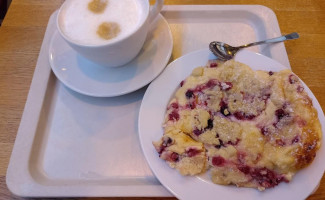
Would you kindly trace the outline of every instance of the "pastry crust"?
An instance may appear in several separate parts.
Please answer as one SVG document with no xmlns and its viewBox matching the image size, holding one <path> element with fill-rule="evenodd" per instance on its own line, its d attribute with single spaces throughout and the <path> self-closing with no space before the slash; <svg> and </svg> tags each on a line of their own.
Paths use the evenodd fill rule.
<svg viewBox="0 0 325 200">
<path fill-rule="evenodd" d="M 317 112 L 312 103 L 298 77 L 289 70 L 277 72 L 254 71 L 249 67 L 233 60 L 223 63 L 214 61 L 210 61 L 207 66 L 194 69 L 191 75 L 183 81 L 168 105 L 164 125 L 164 136 L 157 142 L 153 143 L 160 157 L 168 162 L 171 167 L 176 168 L 182 175 L 196 175 L 209 169 L 213 183 L 226 185 L 233 184 L 242 187 L 252 187 L 261 190 L 275 186 L 282 182 L 289 182 L 297 171 L 309 165 L 313 160 L 320 145 L 322 134 Z"/>
</svg>

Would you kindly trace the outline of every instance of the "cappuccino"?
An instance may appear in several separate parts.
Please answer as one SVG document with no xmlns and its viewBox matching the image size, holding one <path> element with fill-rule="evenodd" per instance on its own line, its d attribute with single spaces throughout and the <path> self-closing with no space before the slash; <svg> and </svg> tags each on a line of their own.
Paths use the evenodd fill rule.
<svg viewBox="0 0 325 200">
<path fill-rule="evenodd" d="M 77 43 L 84 45 L 100 45 L 114 42 L 126 37 L 129 35 L 138 27 L 142 12 L 142 6 L 135 0 L 69 0 L 62 9 L 59 18 L 59 25 L 63 33 L 69 38 Z"/>
</svg>

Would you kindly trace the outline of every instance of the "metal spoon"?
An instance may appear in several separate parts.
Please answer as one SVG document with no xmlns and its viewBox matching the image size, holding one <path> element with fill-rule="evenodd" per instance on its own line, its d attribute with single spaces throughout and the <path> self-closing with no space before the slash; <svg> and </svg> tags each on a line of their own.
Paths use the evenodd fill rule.
<svg viewBox="0 0 325 200">
<path fill-rule="evenodd" d="M 299 38 L 299 37 L 298 33 L 294 32 L 293 33 L 275 38 L 270 39 L 262 41 L 252 43 L 243 45 L 242 46 L 234 47 L 222 42 L 220 42 L 214 41 L 209 44 L 210 51 L 215 55 L 221 60 L 227 60 L 232 59 L 237 52 L 241 49 L 257 45 L 268 43 L 274 43 L 281 42 L 286 40 L 290 40 Z"/>
</svg>

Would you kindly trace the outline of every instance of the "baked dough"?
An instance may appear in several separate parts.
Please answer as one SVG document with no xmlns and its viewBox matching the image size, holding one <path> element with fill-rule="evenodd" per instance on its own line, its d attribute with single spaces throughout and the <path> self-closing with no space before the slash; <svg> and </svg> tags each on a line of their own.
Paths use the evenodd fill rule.
<svg viewBox="0 0 325 200">
<path fill-rule="evenodd" d="M 322 134 L 317 112 L 312 103 L 298 77 L 289 70 L 277 72 L 254 71 L 249 67 L 233 60 L 224 63 L 217 61 L 211 61 L 205 66 L 194 69 L 191 75 L 182 82 L 172 98 L 167 108 L 164 125 L 164 136 L 158 141 L 153 143 L 160 157 L 168 163 L 170 167 L 175 168 L 183 175 L 195 175 L 209 171 L 212 181 L 217 184 L 227 185 L 232 184 L 241 187 L 252 187 L 261 190 L 273 187 L 282 182 L 289 182 L 297 171 L 305 167 L 311 163 L 316 155 L 316 151 L 320 148 L 320 142 Z"/>
</svg>

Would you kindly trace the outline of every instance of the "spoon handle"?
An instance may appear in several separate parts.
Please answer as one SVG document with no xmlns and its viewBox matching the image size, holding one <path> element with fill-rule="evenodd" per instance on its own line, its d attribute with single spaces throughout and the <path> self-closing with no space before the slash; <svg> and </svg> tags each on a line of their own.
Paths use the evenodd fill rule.
<svg viewBox="0 0 325 200">
<path fill-rule="evenodd" d="M 252 43 L 243 45 L 238 47 L 239 48 L 245 48 L 253 46 L 262 44 L 266 43 L 270 43 L 281 42 L 286 40 L 290 40 L 299 38 L 299 34 L 295 32 L 291 33 L 287 35 L 282 36 L 270 39 L 269 39 L 262 41 Z"/>
</svg>

